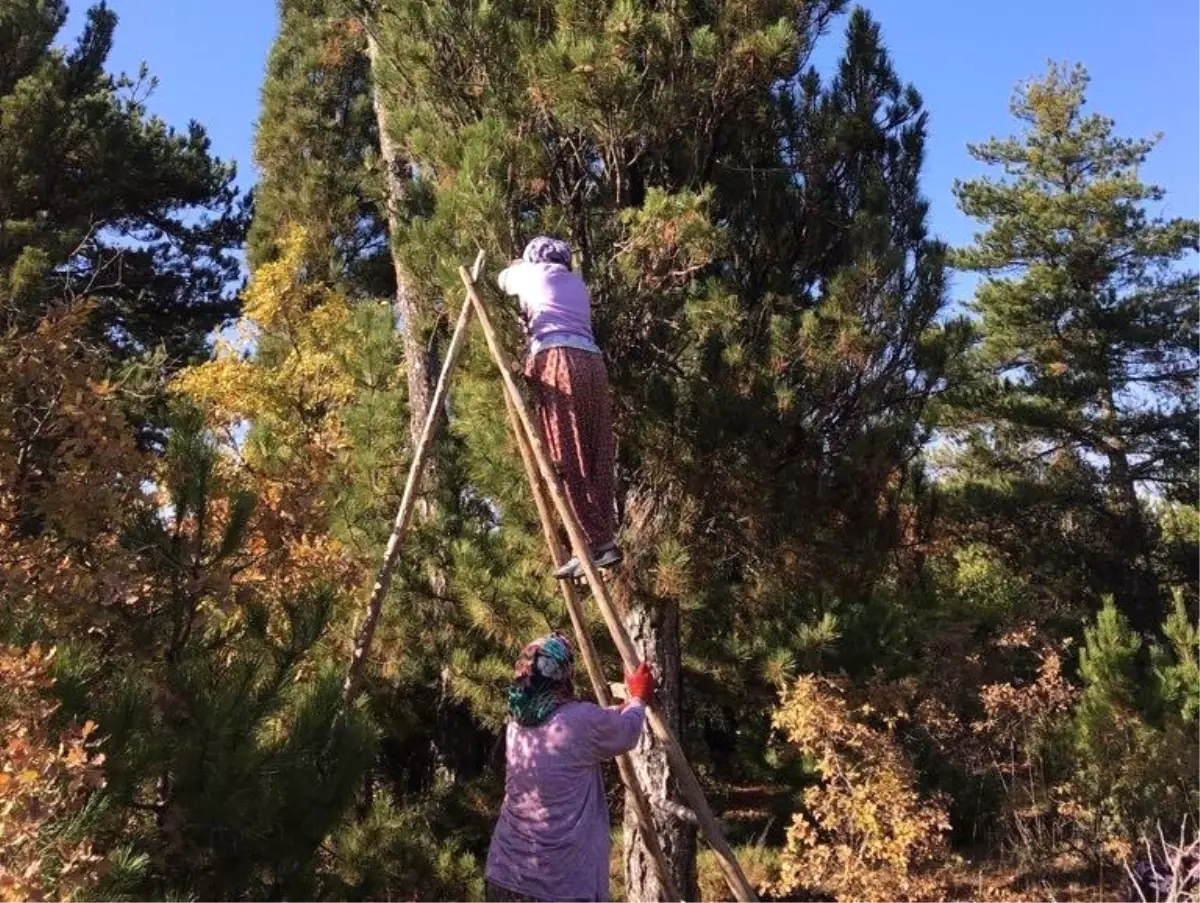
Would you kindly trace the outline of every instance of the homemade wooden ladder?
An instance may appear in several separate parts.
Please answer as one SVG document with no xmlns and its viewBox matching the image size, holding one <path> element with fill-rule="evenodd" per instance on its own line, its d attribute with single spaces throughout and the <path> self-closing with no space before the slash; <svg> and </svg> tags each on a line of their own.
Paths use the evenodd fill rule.
<svg viewBox="0 0 1200 903">
<path fill-rule="evenodd" d="M 360 689 L 366 658 L 407 530 L 410 525 L 425 466 L 442 419 L 451 372 L 464 345 L 471 313 L 475 312 L 501 376 L 509 422 L 520 451 L 550 556 L 556 568 L 568 558 L 558 539 L 551 512 L 558 514 L 627 672 L 632 672 L 639 663 L 637 652 L 593 560 L 579 524 L 565 496 L 537 425 L 517 386 L 509 358 L 499 340 L 486 307 L 475 288 L 484 257 L 481 250 L 471 271 L 461 266 L 459 272 L 467 296 L 457 321 L 407 478 L 399 510 L 358 631 L 352 658 L 343 686 L 343 705 L 349 707 Z M 702 835 L 713 849 L 733 895 L 739 901 L 758 900 L 721 831 L 681 747 L 655 705 L 647 706 L 647 721 L 652 732 L 664 748 L 683 793 L 695 815 Z M 617 761 L 620 775 L 635 805 L 638 822 L 663 889 L 673 901 L 682 899 L 671 877 L 652 818 L 652 810 L 628 756 L 622 754 Z M 571 582 L 558 580 L 578 645 L 599 704 L 610 705 L 613 700 L 588 633 L 581 603 Z"/>
</svg>

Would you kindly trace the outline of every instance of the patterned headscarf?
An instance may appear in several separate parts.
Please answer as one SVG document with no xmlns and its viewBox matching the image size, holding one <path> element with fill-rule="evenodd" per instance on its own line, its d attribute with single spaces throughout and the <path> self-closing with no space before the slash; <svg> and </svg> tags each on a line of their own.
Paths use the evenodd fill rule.
<svg viewBox="0 0 1200 903">
<path fill-rule="evenodd" d="M 528 263 L 553 263 L 560 264 L 570 269 L 572 257 L 571 247 L 565 242 L 558 239 L 546 236 L 539 236 L 530 241 L 523 252 L 523 260 Z"/>
<path fill-rule="evenodd" d="M 559 706 L 573 698 L 573 652 L 569 639 L 557 632 L 533 642 L 524 648 L 515 665 L 513 682 L 508 691 L 508 711 L 520 726 L 533 727 L 544 723 Z"/>
</svg>

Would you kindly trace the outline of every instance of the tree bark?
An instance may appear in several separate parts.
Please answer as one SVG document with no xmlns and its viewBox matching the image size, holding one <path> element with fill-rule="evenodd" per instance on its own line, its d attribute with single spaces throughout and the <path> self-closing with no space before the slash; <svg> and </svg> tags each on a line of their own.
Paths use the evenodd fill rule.
<svg viewBox="0 0 1200 903">
<path fill-rule="evenodd" d="M 646 731 L 630 757 L 641 784 L 655 813 L 657 832 L 672 878 L 686 900 L 698 900 L 696 876 L 697 831 L 695 825 L 670 814 L 687 808 L 662 745 L 652 743 L 652 735 Z M 657 697 L 662 714 L 676 737 L 681 737 L 681 652 L 679 627 L 680 615 L 678 603 L 664 600 L 656 603 L 634 602 L 625 618 L 626 626 L 642 660 L 651 664 L 658 682 Z M 624 823 L 624 844 L 626 899 L 632 901 L 661 901 L 669 899 L 657 877 L 653 862 L 642 840 L 634 806 L 627 793 Z"/>
<path fill-rule="evenodd" d="M 377 124 L 380 155 L 383 165 L 385 213 L 389 236 L 389 246 L 396 283 L 394 309 L 402 336 L 409 396 L 411 442 L 414 449 L 419 442 L 422 428 L 428 414 L 432 391 L 431 378 L 431 355 L 423 338 L 421 304 L 412 285 L 412 280 L 397 250 L 395 239 L 399 231 L 399 208 L 407 193 L 410 174 L 408 163 L 400 158 L 387 124 L 387 108 L 381 87 L 381 65 L 378 43 L 368 27 L 367 45 L 372 75 L 372 101 Z M 430 461 L 430 474 L 435 469 Z"/>
<path fill-rule="evenodd" d="M 1100 400 L 1101 415 L 1107 431 L 1104 452 L 1109 462 L 1108 485 L 1125 536 L 1123 545 L 1129 556 L 1120 603 L 1133 629 L 1144 634 L 1160 632 L 1163 613 L 1158 583 L 1150 553 L 1150 543 L 1131 471 L 1125 442 L 1121 435 L 1114 394 L 1110 385 L 1102 388 Z"/>
<path fill-rule="evenodd" d="M 434 344 L 427 336 L 425 310 L 409 272 L 398 251 L 397 240 L 401 227 L 400 212 L 413 175 L 409 161 L 402 157 L 388 128 L 388 106 L 382 84 L 385 63 L 371 22 L 364 22 L 371 70 L 372 101 L 377 127 L 384 188 L 383 194 L 390 252 L 395 278 L 394 312 L 402 341 L 408 392 L 410 446 L 416 454 L 434 394 L 433 376 L 438 370 Z M 444 752 L 454 741 L 450 735 L 447 686 L 443 675 L 436 689 L 435 722 L 432 726 L 430 745 L 435 773 L 454 774 L 447 768 Z M 417 523 L 429 521 L 436 513 L 436 496 L 442 484 L 442 474 L 436 456 L 431 454 L 424 468 L 424 473 L 417 487 L 414 514 Z M 447 575 L 436 561 L 430 561 L 425 572 L 434 596 L 445 597 L 447 589 Z"/>
<path fill-rule="evenodd" d="M 1109 451 L 1110 485 L 1126 539 L 1125 547 L 1130 557 L 1126 570 L 1124 609 L 1132 627 L 1143 634 L 1154 634 L 1161 630 L 1163 615 L 1158 583 L 1151 558 L 1149 540 L 1133 480 L 1130 475 L 1127 455 L 1123 449 Z"/>
</svg>

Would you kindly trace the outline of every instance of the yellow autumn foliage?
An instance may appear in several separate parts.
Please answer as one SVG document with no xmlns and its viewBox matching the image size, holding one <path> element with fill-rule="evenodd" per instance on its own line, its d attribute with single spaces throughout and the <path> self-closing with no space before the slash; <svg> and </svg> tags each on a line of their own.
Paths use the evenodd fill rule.
<svg viewBox="0 0 1200 903">
<path fill-rule="evenodd" d="M 327 285 L 309 279 L 310 241 L 304 230 L 295 227 L 282 239 L 280 258 L 257 267 L 244 296 L 244 315 L 233 334 L 217 341 L 213 361 L 183 371 L 174 381 L 174 388 L 199 403 L 217 424 L 233 425 L 246 420 L 267 424 L 279 438 L 336 441 L 338 409 L 354 395 L 354 382 L 340 355 L 348 347 L 351 304 L 347 297 Z M 269 343 L 271 350 L 270 366 L 263 365 L 257 352 Z"/>
<path fill-rule="evenodd" d="M 945 858 L 949 818 L 942 801 L 921 796 L 915 771 L 891 733 L 894 719 L 880 718 L 870 706 L 852 707 L 841 683 L 807 675 L 785 690 L 773 720 L 775 727 L 812 763 L 821 781 L 804 792 L 804 811 L 796 814 L 788 830 L 777 889 L 780 896 L 819 890 L 835 895 L 838 900 L 905 900 L 938 898 L 938 889 L 927 875 Z"/>
</svg>

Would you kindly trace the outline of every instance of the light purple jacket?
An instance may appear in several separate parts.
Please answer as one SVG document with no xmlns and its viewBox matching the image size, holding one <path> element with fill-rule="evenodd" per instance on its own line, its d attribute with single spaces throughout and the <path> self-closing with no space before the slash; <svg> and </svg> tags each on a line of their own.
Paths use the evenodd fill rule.
<svg viewBox="0 0 1200 903">
<path fill-rule="evenodd" d="M 609 899 L 610 824 L 599 764 L 635 747 L 644 725 L 644 707 L 636 700 L 622 708 L 604 708 L 582 700 L 562 705 L 543 725 L 531 728 L 509 723 L 507 730 L 506 796 L 491 840 L 486 869 L 487 880 L 511 891 L 546 901 L 604 901 Z"/>
<path fill-rule="evenodd" d="M 530 263 L 519 260 L 498 275 L 499 287 L 508 294 L 517 296 L 528 321 L 532 353 L 547 347 L 564 344 L 577 344 L 569 340 L 580 340 L 577 346 L 597 351 L 591 325 L 590 300 L 588 289 L 580 276 L 561 264 L 543 263 Z"/>
</svg>

